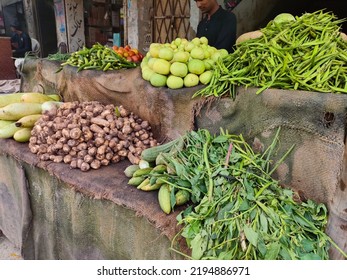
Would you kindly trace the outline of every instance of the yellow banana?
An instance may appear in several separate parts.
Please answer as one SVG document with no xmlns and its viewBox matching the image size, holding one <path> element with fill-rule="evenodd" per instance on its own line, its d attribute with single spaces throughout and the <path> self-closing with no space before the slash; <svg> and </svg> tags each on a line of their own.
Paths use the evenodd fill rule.
<svg viewBox="0 0 347 280">
<path fill-rule="evenodd" d="M 15 133 L 16 132 L 22 128 L 16 126 L 15 123 L 12 123 L 0 129 L 0 138 L 4 138 L 4 139 L 13 137 L 13 136 Z"/>
<path fill-rule="evenodd" d="M 41 118 L 42 114 L 35 114 L 31 115 L 28 115 L 21 118 L 16 122 L 16 126 L 19 127 L 25 127 L 30 128 L 34 126 L 36 121 Z"/>
<path fill-rule="evenodd" d="M 51 101 L 55 100 L 48 95 L 41 93 L 29 92 L 31 93 L 24 93 L 21 97 L 21 102 L 30 103 L 42 103 L 47 101 Z"/>
<path fill-rule="evenodd" d="M 0 129 L 14 122 L 15 121 L 4 120 L 0 120 Z"/>
<path fill-rule="evenodd" d="M 31 136 L 31 128 L 23 127 L 25 128 L 21 128 L 14 133 L 13 138 L 15 141 L 20 142 L 28 142 Z"/>
<path fill-rule="evenodd" d="M 6 94 L 0 94 L 0 107 L 3 107 L 9 104 L 19 102 L 21 98 L 24 93 L 10 93 Z"/>
<path fill-rule="evenodd" d="M 42 112 L 42 104 L 40 103 L 23 103 L 19 102 L 21 103 L 13 103 L 9 104 L 2 108 L 0 108 L 0 120 L 12 120 L 16 121 L 25 116 L 30 115 L 37 114 L 41 114 Z"/>
</svg>

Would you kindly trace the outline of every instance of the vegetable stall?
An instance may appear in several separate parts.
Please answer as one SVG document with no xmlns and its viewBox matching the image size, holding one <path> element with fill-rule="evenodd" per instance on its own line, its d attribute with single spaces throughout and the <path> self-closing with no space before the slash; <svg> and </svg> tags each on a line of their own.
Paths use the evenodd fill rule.
<svg viewBox="0 0 347 280">
<path fill-rule="evenodd" d="M 2 190 L 5 210 L 0 225 L 12 236 L 27 258 L 114 258 L 266 259 L 338 259 L 346 257 L 346 236 L 345 149 L 347 64 L 345 53 L 347 44 L 339 28 L 340 20 L 330 13 L 318 12 L 297 17 L 281 14 L 261 30 L 240 37 L 232 54 L 213 49 L 204 38 L 189 41 L 179 38 L 168 44 L 153 44 L 140 64 L 123 57 L 125 50 L 111 50 L 99 45 L 81 50 L 61 61 L 27 58 L 23 67 L 21 93 L 16 96 L 20 101 L 2 105 L 3 121 L 13 122 L 5 139 L 1 139 Z M 8 117 L 11 105 L 18 114 L 21 105 L 27 109 L 23 95 L 47 110 Z M 26 138 L 14 136 L 25 122 L 22 118 L 33 114 L 42 114 L 30 127 L 30 136 Z M 10 170 L 16 173 L 16 182 L 11 181 Z M 23 221 L 14 227 L 12 220 Z M 16 211 L 8 210 L 15 205 Z"/>
</svg>

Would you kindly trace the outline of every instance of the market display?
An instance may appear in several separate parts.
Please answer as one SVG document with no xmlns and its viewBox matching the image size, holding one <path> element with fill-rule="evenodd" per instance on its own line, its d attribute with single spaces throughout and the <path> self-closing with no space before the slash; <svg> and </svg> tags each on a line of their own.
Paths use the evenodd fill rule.
<svg viewBox="0 0 347 280">
<path fill-rule="evenodd" d="M 44 103 L 48 102 L 59 103 L 60 97 L 56 94 L 45 94 L 33 92 L 28 93 L 12 93 L 0 95 L 0 138 L 12 138 L 18 142 L 25 142 L 29 141 L 32 129 L 36 121 L 40 118 L 45 107 Z"/>
<path fill-rule="evenodd" d="M 337 93 L 347 93 L 347 58 L 346 54 L 347 46 L 346 34 L 341 33 L 341 23 L 346 19 L 339 19 L 331 12 L 318 11 L 313 13 L 307 13 L 295 17 L 289 14 L 280 14 L 263 29 L 241 35 L 237 42 L 235 51 L 224 58 L 223 62 L 215 65 L 210 83 L 204 88 L 196 92 L 193 97 L 200 96 L 218 96 L 229 94 L 234 97 L 236 93 L 236 86 L 259 87 L 258 94 L 268 88 L 274 88 L 290 90 L 304 90 L 316 92 Z"/>
<path fill-rule="evenodd" d="M 310 200 L 300 201 L 299 196 L 292 191 L 281 187 L 278 182 L 270 176 L 280 163 L 285 159 L 286 155 L 276 163 L 271 162 L 271 155 L 276 149 L 279 132 L 278 131 L 272 144 L 262 153 L 255 153 L 242 137 L 221 131 L 220 135 L 213 136 L 206 130 L 200 129 L 187 133 L 182 137 L 166 144 L 145 150 L 143 158 L 150 160 L 150 164 L 138 169 L 131 167 L 135 171 L 127 174 L 132 180 L 139 179 L 145 191 L 158 189 L 158 202 L 162 210 L 168 214 L 178 205 L 189 203 L 187 208 L 178 215 L 178 223 L 184 227 L 177 235 L 185 238 L 191 251 L 191 256 L 183 256 L 194 259 L 233 259 L 237 260 L 252 259 L 328 259 L 328 251 L 331 245 L 336 246 L 329 236 L 324 233 L 327 222 L 327 210 L 324 204 L 318 204 Z M 173 240 L 171 249 L 180 254 L 176 247 L 175 240 Z"/>
<path fill-rule="evenodd" d="M 184 38 L 177 38 L 170 43 L 161 44 L 159 43 L 152 43 L 150 46 L 149 51 L 143 59 L 141 65 L 142 78 L 150 82 L 152 86 L 159 87 L 166 86 L 171 89 L 177 89 L 185 87 L 193 87 L 199 84 L 207 84 L 210 82 L 212 75 L 212 69 L 219 59 L 224 57 L 229 53 L 224 49 L 219 50 L 209 45 L 206 37 L 201 38 L 195 38 L 190 41 Z"/>
<path fill-rule="evenodd" d="M 129 45 L 125 45 L 127 46 L 113 46 L 112 49 L 118 54 L 127 60 L 132 62 L 139 63 L 141 62 L 144 56 L 138 49 L 134 48 L 133 48 Z"/>
<path fill-rule="evenodd" d="M 118 162 L 126 158 L 133 163 L 139 163 L 142 150 L 157 145 L 156 141 L 153 137 L 149 123 L 131 112 L 127 111 L 123 106 L 116 106 L 112 104 L 104 105 L 97 101 L 81 102 L 65 102 L 54 108 L 44 111 L 41 118 L 36 123 L 32 130 L 29 145 L 30 151 L 38 156 L 40 160 L 45 161 L 62 162 L 68 164 L 72 168 L 77 168 L 83 171 L 87 171 L 91 169 L 98 169 L 103 166 Z"/>
<path fill-rule="evenodd" d="M 127 159 L 131 163 L 123 171 L 134 191 L 156 192 L 158 206 L 165 217 L 182 208 L 176 218 L 180 230 L 171 242 L 171 250 L 188 259 L 205 260 L 327 260 L 332 246 L 347 259 L 347 255 L 325 232 L 328 221 L 328 210 L 326 205 L 302 197 L 291 189 L 284 188 L 272 175 L 291 152 L 294 146 L 277 162 L 273 162 L 272 157 L 277 148 L 280 130 L 279 128 L 272 143 L 263 151 L 256 152 L 244 139 L 242 135 L 232 135 L 220 128 L 220 134 L 212 135 L 206 128 L 189 131 L 175 139 L 160 145 L 154 137 L 150 123 L 121 105 L 105 104 L 98 101 L 84 101 L 62 102 L 59 95 L 29 92 L 0 95 L 0 138 L 12 138 L 18 142 L 28 142 L 29 151 L 36 155 L 40 161 L 66 164 L 69 169 L 78 169 L 85 172 Z M 105 71 L 134 68 L 140 66 L 142 78 L 155 87 L 166 87 L 173 90 L 204 85 L 192 97 L 219 97 L 228 94 L 235 98 L 237 86 L 258 87 L 257 95 L 269 88 L 292 90 L 303 90 L 327 93 L 347 93 L 347 36 L 340 31 L 341 20 L 331 13 L 322 11 L 295 16 L 284 12 L 269 22 L 265 28 L 243 34 L 237 39 L 234 53 L 229 53 L 224 49 L 219 50 L 209 45 L 205 37 L 190 40 L 178 38 L 167 44 L 153 43 L 144 57 L 138 50 L 128 45 L 108 47 L 97 43 L 90 48 L 84 47 L 75 53 L 50 55 L 47 59 L 61 62 L 60 72 L 66 65 L 76 67 L 77 71 L 88 70 Z M 182 253 L 178 239 L 184 238 L 191 254 Z"/>
<path fill-rule="evenodd" d="M 71 55 L 65 62 L 61 63 L 61 66 L 69 65 L 77 68 L 77 72 L 84 70 L 99 70 L 103 71 L 125 69 L 133 68 L 137 67 L 137 63 L 128 60 L 116 52 L 110 47 L 104 46 L 99 43 L 95 43 L 91 48 L 83 47 L 82 49 L 72 53 Z"/>
</svg>

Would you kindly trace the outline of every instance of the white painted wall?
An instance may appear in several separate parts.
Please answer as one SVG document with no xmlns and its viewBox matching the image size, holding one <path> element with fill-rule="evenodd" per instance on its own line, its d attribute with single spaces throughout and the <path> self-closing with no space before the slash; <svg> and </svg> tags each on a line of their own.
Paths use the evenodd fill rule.
<svg viewBox="0 0 347 280">
<path fill-rule="evenodd" d="M 124 8 L 126 4 L 127 15 L 125 25 L 124 29 L 125 28 L 127 28 L 127 35 L 128 41 L 124 43 L 127 44 L 135 48 L 138 48 L 139 43 L 138 16 L 138 1 L 136 0 L 126 0 L 124 1 L 123 2 L 123 6 Z M 126 37 L 125 40 L 126 41 Z"/>
</svg>

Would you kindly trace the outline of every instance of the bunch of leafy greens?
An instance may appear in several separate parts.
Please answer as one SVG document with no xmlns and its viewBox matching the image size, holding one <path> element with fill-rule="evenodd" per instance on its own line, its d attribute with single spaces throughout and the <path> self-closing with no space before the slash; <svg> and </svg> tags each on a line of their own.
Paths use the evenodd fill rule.
<svg viewBox="0 0 347 280">
<path fill-rule="evenodd" d="M 290 152 L 291 148 L 277 163 L 271 162 L 271 156 L 277 145 L 280 130 L 278 130 L 272 143 L 263 154 L 255 153 L 242 137 L 228 134 L 222 131 L 219 136 L 213 136 L 206 130 L 201 130 L 188 132 L 184 137 L 184 148 L 177 149 L 166 157 L 176 171 L 169 181 L 172 186 L 183 186 L 185 181 L 191 194 L 193 204 L 177 216 L 178 223 L 182 225 L 182 229 L 173 240 L 171 250 L 193 259 L 276 260 L 320 259 L 324 260 L 329 258 L 328 250 L 331 245 L 337 246 L 324 231 L 327 223 L 327 207 L 323 204 L 318 204 L 311 200 L 299 203 L 292 190 L 283 188 L 270 176 Z M 191 256 L 186 255 L 176 248 L 178 235 L 184 236 L 191 251 Z M 338 248 L 341 253 L 345 254 Z"/>
</svg>

